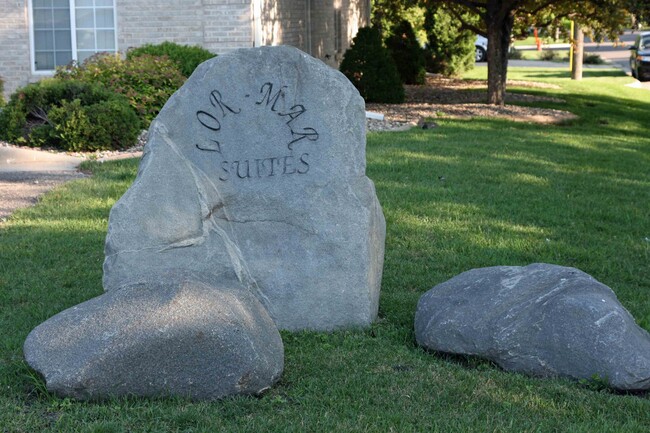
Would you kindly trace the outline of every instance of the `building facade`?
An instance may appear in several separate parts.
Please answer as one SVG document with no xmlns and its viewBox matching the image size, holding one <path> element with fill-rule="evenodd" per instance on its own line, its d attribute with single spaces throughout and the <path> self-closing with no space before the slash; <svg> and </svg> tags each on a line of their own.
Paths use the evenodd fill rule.
<svg viewBox="0 0 650 433">
<path fill-rule="evenodd" d="M 145 44 L 172 41 L 180 44 L 199 45 L 219 55 L 238 48 L 268 45 L 292 45 L 336 68 L 360 26 L 369 26 L 370 0 L 117 0 L 0 0 L 0 76 L 5 82 L 5 99 L 20 86 L 53 74 L 55 68 L 75 60 L 80 62 L 98 52 L 125 52 L 130 48 Z"/>
</svg>

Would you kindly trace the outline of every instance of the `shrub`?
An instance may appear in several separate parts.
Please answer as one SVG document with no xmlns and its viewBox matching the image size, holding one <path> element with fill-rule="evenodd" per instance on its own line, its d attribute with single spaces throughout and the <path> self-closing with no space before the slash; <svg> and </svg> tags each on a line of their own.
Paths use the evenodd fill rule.
<svg viewBox="0 0 650 433">
<path fill-rule="evenodd" d="M 402 82 L 406 84 L 424 84 L 425 80 L 425 59 L 424 52 L 417 40 L 412 26 L 408 20 L 403 20 L 392 29 L 392 34 L 386 39 L 386 45 L 390 52 L 394 62 L 397 67 Z"/>
<path fill-rule="evenodd" d="M 54 126 L 53 134 L 60 140 L 60 147 L 66 150 L 77 151 L 90 151 L 112 149 L 123 149 L 134 145 L 140 130 L 137 117 L 126 101 L 111 99 L 87 106 L 83 106 L 78 98 L 72 101 L 63 101 L 60 107 L 53 108 L 49 114 L 49 118 Z"/>
<path fill-rule="evenodd" d="M 511 46 L 508 52 L 508 59 L 515 60 L 521 60 L 525 57 L 522 50 L 515 49 L 515 48 Z"/>
<path fill-rule="evenodd" d="M 377 29 L 365 27 L 359 30 L 350 47 L 345 53 L 340 66 L 341 71 L 355 86 L 359 91 L 362 97 L 368 102 L 399 103 L 404 102 L 404 90 L 396 67 L 387 49 L 383 46 L 380 33 Z"/>
<path fill-rule="evenodd" d="M 470 31 L 462 30 L 460 21 L 446 10 L 443 6 L 432 6 L 427 8 L 425 19 L 425 29 L 428 39 L 426 50 L 426 68 L 429 72 L 442 74 L 446 76 L 457 76 L 468 70 L 472 69 L 475 61 L 475 45 L 476 35 Z"/>
<path fill-rule="evenodd" d="M 601 65 L 607 63 L 602 59 L 600 55 L 593 53 L 585 53 L 583 57 L 583 62 L 584 64 L 597 65 Z"/>
<path fill-rule="evenodd" d="M 556 61 L 560 60 L 561 57 L 559 53 L 553 50 L 542 50 L 540 53 L 540 59 L 544 61 Z"/>
<path fill-rule="evenodd" d="M 88 83 L 100 83 L 112 90 L 127 97 L 130 104 L 136 112 L 141 121 L 141 127 L 146 128 L 162 108 L 167 100 L 183 83 L 185 79 L 174 62 L 164 57 L 157 57 L 143 54 L 126 61 L 115 54 L 104 54 L 94 55 L 80 65 L 73 65 L 57 70 L 55 77 L 63 79 L 82 81 Z"/>
<path fill-rule="evenodd" d="M 125 148 L 134 144 L 140 129 L 139 120 L 129 105 L 126 98 L 98 85 L 71 80 L 46 79 L 36 83 L 30 84 L 16 91 L 11 97 L 7 105 L 0 113 L 0 138 L 12 142 L 25 144 L 35 147 L 51 147 L 65 150 L 86 151 L 105 149 Z"/>
<path fill-rule="evenodd" d="M 165 42 L 158 44 L 149 44 L 136 48 L 132 49 L 127 52 L 127 60 L 131 60 L 136 57 L 144 55 L 159 56 L 166 56 L 173 61 L 177 65 L 181 72 L 185 77 L 189 77 L 199 64 L 215 56 L 216 55 L 199 46 L 180 45 L 172 42 Z"/>
</svg>

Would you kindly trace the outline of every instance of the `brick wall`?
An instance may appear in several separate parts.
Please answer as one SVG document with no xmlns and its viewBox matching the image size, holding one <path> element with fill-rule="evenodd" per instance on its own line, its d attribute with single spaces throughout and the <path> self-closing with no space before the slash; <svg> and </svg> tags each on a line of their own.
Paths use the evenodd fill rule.
<svg viewBox="0 0 650 433">
<path fill-rule="evenodd" d="M 158 43 L 168 40 L 182 44 L 199 45 L 217 54 L 254 45 L 253 0 L 116 0 L 118 50 L 124 52 L 129 48 L 148 43 Z M 369 0 L 261 0 L 262 45 L 293 45 L 335 67 L 339 64 L 343 53 L 349 46 L 359 27 L 367 25 L 369 17 Z M 30 42 L 27 6 L 27 0 L 0 0 L 0 76 L 5 82 L 5 99 L 16 89 L 44 75 L 31 75 Z M 341 50 L 335 51 L 334 18 L 336 9 L 341 10 Z"/>
<path fill-rule="evenodd" d="M 199 45 L 218 54 L 237 48 L 252 45 L 251 8 L 251 0 L 116 0 L 117 12 L 118 46 L 121 51 L 148 43 L 159 43 L 165 41 L 172 41 L 180 44 Z"/>
<path fill-rule="evenodd" d="M 29 37 L 27 10 L 27 0 L 0 0 L 0 76 L 5 84 L 4 96 L 7 100 L 9 95 L 19 87 L 24 85 L 35 78 L 31 76 Z"/>
<path fill-rule="evenodd" d="M 325 1 L 311 0 L 311 54 L 333 67 L 338 68 L 343 54 L 349 47 L 359 28 L 369 25 L 370 5 L 369 0 L 337 0 Z M 340 11 L 341 17 L 341 46 L 339 50 L 335 49 L 335 11 Z"/>
<path fill-rule="evenodd" d="M 253 23 L 252 21 L 253 13 L 251 0 L 203 0 L 203 47 L 218 54 L 240 48 L 253 46 Z"/>
<path fill-rule="evenodd" d="M 262 11 L 261 15 L 262 23 L 262 45 L 290 45 L 298 48 L 309 53 L 307 27 L 308 19 L 307 15 L 308 9 L 308 0 L 262 0 Z"/>
</svg>

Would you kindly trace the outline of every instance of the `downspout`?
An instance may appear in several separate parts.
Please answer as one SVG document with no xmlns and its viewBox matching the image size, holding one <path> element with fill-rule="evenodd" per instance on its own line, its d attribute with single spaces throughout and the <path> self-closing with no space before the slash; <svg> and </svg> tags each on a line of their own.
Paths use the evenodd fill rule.
<svg viewBox="0 0 650 433">
<path fill-rule="evenodd" d="M 262 10 L 261 4 L 261 0 L 253 0 L 253 47 L 260 47 L 262 44 L 262 31 L 261 8 Z"/>
</svg>

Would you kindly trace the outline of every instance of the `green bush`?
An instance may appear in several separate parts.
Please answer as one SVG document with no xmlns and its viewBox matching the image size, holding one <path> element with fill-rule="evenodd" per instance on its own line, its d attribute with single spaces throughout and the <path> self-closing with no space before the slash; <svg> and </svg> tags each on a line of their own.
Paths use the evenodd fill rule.
<svg viewBox="0 0 650 433">
<path fill-rule="evenodd" d="M 380 33 L 377 29 L 365 27 L 359 30 L 350 47 L 345 53 L 340 66 L 341 72 L 352 82 L 366 102 L 395 103 L 400 103 L 404 101 L 404 90 L 397 69 L 389 52 L 382 44 Z"/>
<path fill-rule="evenodd" d="M 125 60 L 116 55 L 103 53 L 93 56 L 80 65 L 73 65 L 58 69 L 54 76 L 61 79 L 82 81 L 88 83 L 99 83 L 119 94 L 125 95 L 140 119 L 142 128 L 147 128 L 149 124 L 155 117 L 168 99 L 183 83 L 185 79 L 176 65 L 169 58 L 144 55 Z"/>
<path fill-rule="evenodd" d="M 448 76 L 459 76 L 464 72 L 473 68 L 475 60 L 475 45 L 476 35 L 470 31 L 461 30 L 461 22 L 442 6 L 432 6 L 427 8 L 425 16 L 425 30 L 427 34 L 428 41 L 426 49 L 426 68 L 428 72 L 439 73 Z"/>
<path fill-rule="evenodd" d="M 599 54 L 591 53 L 585 53 L 583 57 L 583 64 L 597 65 L 601 65 L 606 63 Z"/>
<path fill-rule="evenodd" d="M 127 148 L 134 144 L 140 129 L 140 122 L 124 97 L 98 85 L 72 80 L 46 79 L 17 90 L 11 97 L 7 105 L 0 113 L 0 138 L 15 143 L 25 144 L 34 147 L 50 147 L 64 150 L 87 151 Z"/>
<path fill-rule="evenodd" d="M 540 59 L 544 61 L 557 61 L 561 60 L 561 56 L 557 51 L 551 50 L 542 50 L 540 53 Z"/>
<path fill-rule="evenodd" d="M 104 101 L 84 107 L 79 99 L 71 101 L 64 101 L 60 107 L 53 108 L 50 112 L 49 118 L 54 126 L 53 134 L 60 140 L 61 148 L 72 151 L 90 151 L 112 149 L 124 149 L 134 145 L 140 131 L 137 116 L 125 101 L 114 99 Z"/>
<path fill-rule="evenodd" d="M 136 48 L 132 49 L 127 52 L 127 60 L 131 60 L 136 57 L 144 55 L 159 56 L 167 56 L 177 65 L 181 72 L 185 77 L 189 77 L 199 64 L 215 56 L 216 55 L 199 46 L 180 45 L 169 41 L 158 44 L 149 44 Z"/>
<path fill-rule="evenodd" d="M 403 20 L 392 29 L 392 34 L 386 39 L 386 45 L 390 52 L 394 62 L 397 67 L 401 79 L 404 84 L 424 84 L 425 80 L 425 59 L 424 52 L 417 40 L 412 26 L 408 20 Z"/>
<path fill-rule="evenodd" d="M 515 60 L 520 60 L 524 59 L 524 55 L 522 50 L 515 49 L 512 45 L 508 52 L 508 59 Z"/>
</svg>

